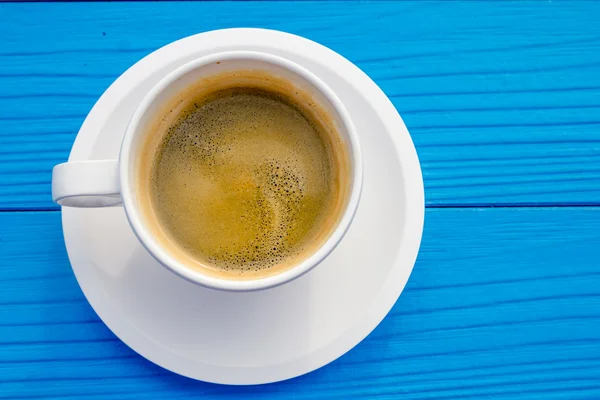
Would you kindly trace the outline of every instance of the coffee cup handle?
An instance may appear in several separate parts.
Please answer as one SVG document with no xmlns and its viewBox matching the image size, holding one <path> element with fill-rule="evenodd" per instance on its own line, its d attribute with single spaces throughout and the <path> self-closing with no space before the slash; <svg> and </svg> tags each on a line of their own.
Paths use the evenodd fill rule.
<svg viewBox="0 0 600 400">
<path fill-rule="evenodd" d="M 106 207 L 122 205 L 119 172 L 119 165 L 117 160 L 92 160 L 90 161 L 78 161 L 62 163 L 54 167 L 52 173 L 52 200 L 62 206 L 83 208 Z"/>
</svg>

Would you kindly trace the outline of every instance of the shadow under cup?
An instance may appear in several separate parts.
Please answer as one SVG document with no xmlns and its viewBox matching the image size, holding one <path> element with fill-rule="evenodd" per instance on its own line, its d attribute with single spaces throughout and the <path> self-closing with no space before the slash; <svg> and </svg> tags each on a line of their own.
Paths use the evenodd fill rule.
<svg viewBox="0 0 600 400">
<path fill-rule="evenodd" d="M 202 58 L 185 65 L 164 78 L 145 98 L 133 117 L 124 140 L 121 157 L 127 158 L 127 170 L 122 172 L 123 198 L 127 215 L 136 234 L 146 249 L 163 265 L 177 274 L 195 283 L 223 290 L 257 290 L 278 285 L 300 276 L 318 264 L 334 249 L 348 229 L 358 205 L 362 183 L 362 162 L 356 133 L 347 112 L 335 94 L 319 79 L 298 65 L 279 57 L 253 52 L 230 52 Z M 178 243 L 162 224 L 151 194 L 152 169 L 162 143 L 169 130 L 196 99 L 230 88 L 251 88 L 277 94 L 291 100 L 297 109 L 320 128 L 334 174 L 331 180 L 333 197 L 326 214 L 318 223 L 317 232 L 297 255 L 268 268 L 247 270 L 242 273 L 238 270 L 224 270 L 191 253 Z M 208 225 L 219 221 L 206 221 Z"/>
</svg>

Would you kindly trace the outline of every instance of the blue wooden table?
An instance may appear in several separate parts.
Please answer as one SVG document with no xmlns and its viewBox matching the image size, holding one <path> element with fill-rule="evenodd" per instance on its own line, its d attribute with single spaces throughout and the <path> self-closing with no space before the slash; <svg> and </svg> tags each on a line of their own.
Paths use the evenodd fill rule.
<svg viewBox="0 0 600 400">
<path fill-rule="evenodd" d="M 317 2 L 273 1 L 269 2 L 210 2 L 60 3 L 0 4 L 0 398 L 90 398 L 94 399 L 165 398 L 279 398 L 316 399 L 364 397 L 422 399 L 600 399 L 600 2 Z M 316 372 L 286 382 L 253 387 L 230 387 L 201 383 L 177 376 L 141 358 L 116 338 L 95 315 L 76 283 L 62 240 L 60 210 L 50 200 L 50 172 L 53 165 L 66 160 L 77 130 L 98 97 L 125 69 L 155 49 L 181 37 L 210 29 L 251 25 L 288 31 L 317 41 L 341 53 L 367 72 L 392 100 L 412 134 L 422 165 L 426 191 L 426 221 L 421 251 L 409 284 L 390 314 L 367 339 L 343 357 Z"/>
</svg>

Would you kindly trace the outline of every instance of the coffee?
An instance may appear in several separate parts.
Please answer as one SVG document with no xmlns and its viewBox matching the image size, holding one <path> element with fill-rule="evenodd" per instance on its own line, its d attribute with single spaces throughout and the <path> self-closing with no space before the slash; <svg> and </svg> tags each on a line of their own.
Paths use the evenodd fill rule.
<svg viewBox="0 0 600 400">
<path fill-rule="evenodd" d="M 193 267 L 211 275 L 233 279 L 255 278 L 275 274 L 293 266 L 307 257 L 324 242 L 335 228 L 344 209 L 347 195 L 347 159 L 335 130 L 324 111 L 312 101 L 309 95 L 274 77 L 250 72 L 237 71 L 209 79 L 188 90 L 158 118 L 144 147 L 140 165 L 141 183 L 138 191 L 155 230 L 173 253 Z"/>
</svg>

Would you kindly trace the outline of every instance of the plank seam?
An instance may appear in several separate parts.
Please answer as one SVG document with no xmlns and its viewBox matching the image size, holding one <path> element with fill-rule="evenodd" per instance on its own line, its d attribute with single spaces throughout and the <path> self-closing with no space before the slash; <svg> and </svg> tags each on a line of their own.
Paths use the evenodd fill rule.
<svg viewBox="0 0 600 400">
<path fill-rule="evenodd" d="M 546 204 L 520 203 L 510 204 L 511 203 L 483 204 L 442 204 L 426 205 L 425 209 L 485 209 L 500 208 L 533 209 L 570 209 L 600 208 L 600 203 L 588 203 L 568 202 L 570 203 L 554 204 L 550 203 Z M 0 214 L 5 213 L 32 212 L 30 213 L 41 212 L 61 212 L 61 209 L 53 207 L 47 207 L 31 208 L 22 207 L 18 208 L 0 208 Z"/>
</svg>

